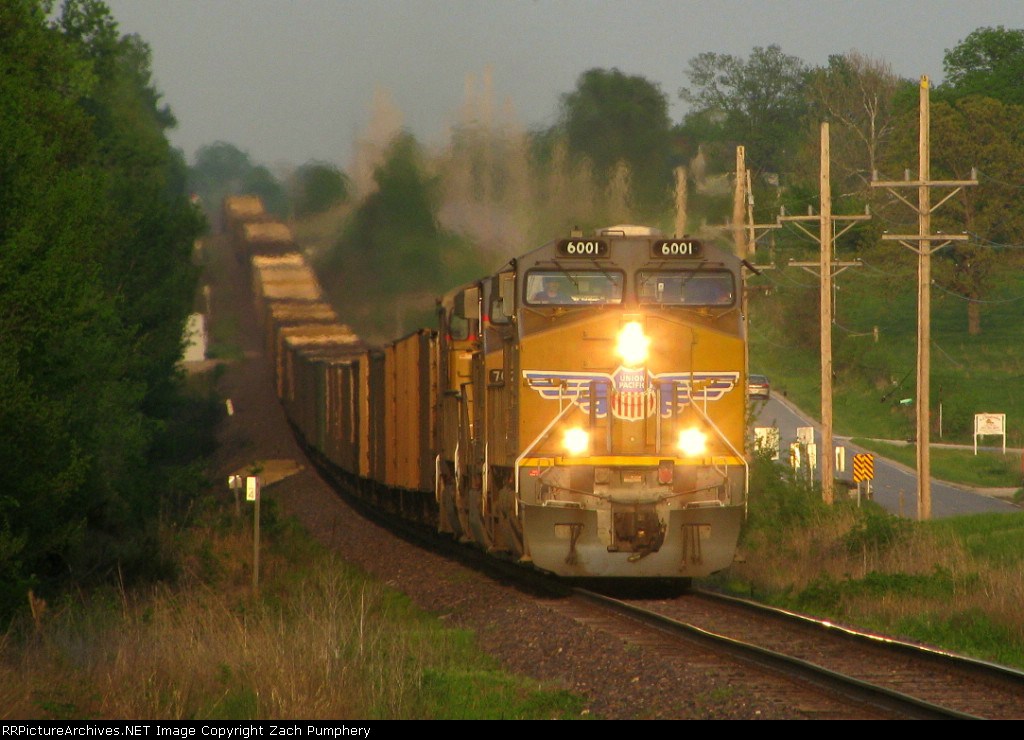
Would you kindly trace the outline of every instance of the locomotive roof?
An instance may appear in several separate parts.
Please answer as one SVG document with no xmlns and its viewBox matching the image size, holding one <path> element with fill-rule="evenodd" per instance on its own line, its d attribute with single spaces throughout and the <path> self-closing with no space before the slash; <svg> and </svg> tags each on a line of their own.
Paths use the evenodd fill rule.
<svg viewBox="0 0 1024 740">
<path fill-rule="evenodd" d="M 622 224 L 603 228 L 598 230 L 598 235 L 603 236 L 622 236 L 626 237 L 637 236 L 664 236 L 663 232 L 656 228 L 642 225 Z"/>
</svg>

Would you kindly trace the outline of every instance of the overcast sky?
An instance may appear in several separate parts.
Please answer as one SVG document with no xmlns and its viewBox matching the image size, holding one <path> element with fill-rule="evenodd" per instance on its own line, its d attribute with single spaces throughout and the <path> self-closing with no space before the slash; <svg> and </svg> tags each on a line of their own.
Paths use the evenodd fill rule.
<svg viewBox="0 0 1024 740">
<path fill-rule="evenodd" d="M 547 126 L 556 121 L 560 95 L 572 91 L 580 74 L 591 67 L 614 68 L 656 82 L 669 97 L 673 119 L 680 120 L 685 110 L 678 97 L 689 59 L 702 52 L 732 53 L 745 59 L 755 46 L 777 45 L 811 65 L 824 65 L 829 55 L 854 50 L 889 62 L 897 74 L 916 80 L 923 73 L 941 82 L 943 53 L 982 25 L 1024 29 L 1024 0 L 584 0 L 106 0 L 123 33 L 138 33 L 152 47 L 155 82 L 180 122 L 170 138 L 192 160 L 197 147 L 220 140 L 237 145 L 259 163 L 274 165 L 320 159 L 347 166 L 355 135 L 365 128 L 376 87 L 387 90 L 409 129 L 426 144 L 440 142 L 463 102 L 467 74 L 479 79 L 491 67 L 495 102 L 511 101 L 521 126 Z"/>
</svg>

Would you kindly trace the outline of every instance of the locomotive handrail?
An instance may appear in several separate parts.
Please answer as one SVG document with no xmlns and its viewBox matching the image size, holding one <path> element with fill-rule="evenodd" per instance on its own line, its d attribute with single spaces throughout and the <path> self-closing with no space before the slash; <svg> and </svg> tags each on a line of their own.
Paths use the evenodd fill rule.
<svg viewBox="0 0 1024 740">
<path fill-rule="evenodd" d="M 688 387 L 685 392 L 690 403 L 691 408 L 696 411 L 701 418 L 706 422 L 719 438 L 732 452 L 735 457 L 739 460 L 744 472 L 744 509 L 746 512 L 747 501 L 749 494 L 749 466 L 744 456 L 733 444 L 728 438 L 711 419 L 707 414 L 705 409 L 698 408 L 694 401 Z"/>
<path fill-rule="evenodd" d="M 580 407 L 577 399 L 572 399 L 569 404 L 556 415 L 551 421 L 529 445 L 524 450 L 517 458 L 514 465 L 515 487 L 515 494 L 516 515 L 519 515 L 520 487 L 520 469 L 522 460 L 529 456 L 530 454 L 550 432 L 555 425 L 574 407 Z"/>
</svg>

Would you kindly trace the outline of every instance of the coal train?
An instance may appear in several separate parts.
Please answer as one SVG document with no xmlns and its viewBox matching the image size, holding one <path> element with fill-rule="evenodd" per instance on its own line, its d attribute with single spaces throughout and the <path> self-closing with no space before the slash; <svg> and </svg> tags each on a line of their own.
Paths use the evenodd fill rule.
<svg viewBox="0 0 1024 740">
<path fill-rule="evenodd" d="M 732 562 L 746 507 L 748 480 L 745 425 L 747 352 L 740 261 L 730 253 L 691 238 L 668 237 L 651 228 L 626 225 L 556 239 L 512 260 L 491 276 L 454 288 L 437 300 L 437 328 L 424 328 L 381 347 L 367 346 L 327 305 L 314 274 L 288 234 L 277 240 L 251 237 L 276 230 L 251 227 L 252 217 L 235 214 L 225 202 L 225 220 L 251 275 L 253 297 L 284 410 L 305 446 L 368 503 L 475 544 L 491 553 L 562 577 L 586 579 L 689 579 L 719 572 Z"/>
</svg>

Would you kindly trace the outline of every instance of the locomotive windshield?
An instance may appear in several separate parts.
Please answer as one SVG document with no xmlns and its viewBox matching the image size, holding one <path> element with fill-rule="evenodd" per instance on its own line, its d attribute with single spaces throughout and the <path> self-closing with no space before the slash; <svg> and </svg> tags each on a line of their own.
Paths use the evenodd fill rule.
<svg viewBox="0 0 1024 740">
<path fill-rule="evenodd" d="M 526 295 L 528 303 L 535 305 L 575 305 L 618 304 L 622 302 L 623 286 L 623 273 L 604 271 L 555 270 L 551 271 L 531 271 L 526 277 Z"/>
<path fill-rule="evenodd" d="M 728 306 L 734 303 L 735 291 L 732 273 L 724 271 L 718 271 L 678 270 L 680 271 L 640 271 L 637 275 L 637 296 L 640 304 L 650 304 L 696 306 Z"/>
</svg>

